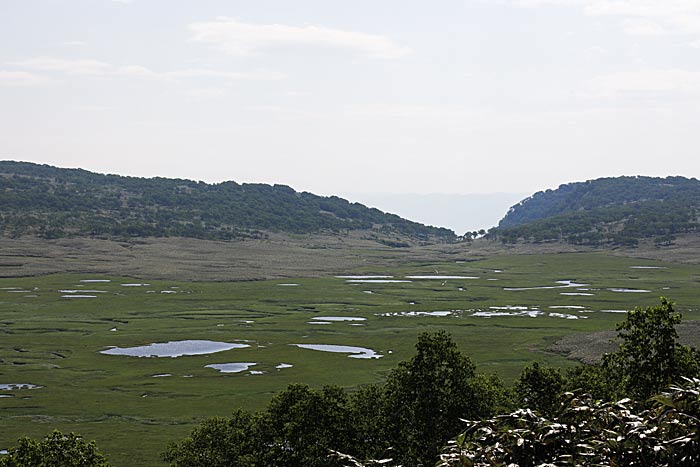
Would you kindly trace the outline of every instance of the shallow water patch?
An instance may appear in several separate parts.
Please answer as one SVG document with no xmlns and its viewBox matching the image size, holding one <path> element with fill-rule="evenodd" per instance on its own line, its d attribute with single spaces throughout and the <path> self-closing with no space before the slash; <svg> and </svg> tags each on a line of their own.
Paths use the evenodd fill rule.
<svg viewBox="0 0 700 467">
<path fill-rule="evenodd" d="M 504 290 L 528 290 L 549 289 L 565 288 L 578 287 L 584 287 L 590 284 L 578 283 L 571 280 L 560 280 L 555 282 L 561 285 L 551 286 L 541 286 L 518 288 L 504 288 Z"/>
<path fill-rule="evenodd" d="M 555 282 L 561 285 L 551 286 L 546 286 L 524 287 L 506 287 L 502 290 L 509 291 L 520 291 L 533 290 L 554 289 L 565 288 L 580 287 L 584 287 L 590 284 L 577 283 L 571 280 L 560 280 Z"/>
<path fill-rule="evenodd" d="M 412 275 L 410 276 L 406 276 L 406 278 L 411 279 L 435 279 L 439 280 L 458 279 L 478 279 L 481 277 L 473 276 L 449 275 Z"/>
<path fill-rule="evenodd" d="M 7 383 L 5 384 L 0 384 L 0 390 L 10 391 L 14 390 L 31 389 L 37 389 L 42 387 L 37 385 L 26 383 Z"/>
<path fill-rule="evenodd" d="M 109 355 L 117 355 L 139 357 L 168 357 L 172 358 L 189 355 L 199 355 L 215 353 L 230 350 L 251 347 L 247 344 L 219 342 L 206 340 L 185 340 L 183 341 L 172 341 L 165 343 L 155 343 L 147 345 L 127 348 L 114 347 L 106 350 L 101 351 L 98 353 Z"/>
<path fill-rule="evenodd" d="M 360 347 L 338 345 L 316 344 L 289 344 L 300 348 L 333 353 L 348 353 L 350 358 L 365 359 L 376 359 L 384 356 L 380 354 L 377 354 L 374 350 Z"/>
<path fill-rule="evenodd" d="M 386 313 L 376 314 L 376 316 L 393 317 L 401 316 L 412 317 L 430 316 L 437 317 L 444 317 L 452 315 L 460 312 L 462 310 L 452 310 L 448 311 L 416 311 L 394 312 L 390 312 Z"/>
<path fill-rule="evenodd" d="M 494 317 L 504 317 L 508 316 L 513 317 L 529 317 L 534 318 L 544 314 L 542 311 L 535 309 L 522 309 L 518 310 L 513 308 L 501 307 L 491 307 L 493 310 L 479 311 L 473 312 L 471 316 L 489 318 Z M 510 309 L 514 311 L 506 311 Z"/>
<path fill-rule="evenodd" d="M 291 368 L 294 366 L 291 364 L 281 363 L 274 367 L 279 370 L 284 369 Z"/>
<path fill-rule="evenodd" d="M 610 288 L 606 290 L 608 290 L 613 292 L 622 293 L 649 293 L 652 291 L 643 289 L 622 288 Z"/>
<path fill-rule="evenodd" d="M 395 276 L 387 275 L 338 275 L 340 276 L 335 276 L 336 278 L 347 279 L 390 279 L 394 277 Z"/>
<path fill-rule="evenodd" d="M 350 280 L 346 280 L 346 282 L 351 283 L 409 283 L 413 281 L 408 280 L 386 279 L 348 279 Z"/>
<path fill-rule="evenodd" d="M 211 368 L 217 370 L 222 373 L 239 373 L 247 370 L 251 367 L 257 365 L 257 363 L 247 362 L 249 363 L 233 363 L 213 364 L 205 365 L 205 368 Z"/>
<path fill-rule="evenodd" d="M 79 289 L 81 290 L 73 289 L 61 289 L 63 290 L 58 290 L 58 292 L 66 294 L 87 293 L 107 293 L 106 291 L 100 290 L 89 290 Z"/>
<path fill-rule="evenodd" d="M 111 281 L 112 280 L 104 279 L 84 279 L 79 281 L 79 282 L 84 283 L 110 283 Z"/>
<path fill-rule="evenodd" d="M 329 317 L 316 317 L 312 318 L 312 320 L 323 321 L 335 322 L 352 321 L 366 321 L 366 318 L 360 317 L 347 317 L 331 316 Z"/>
<path fill-rule="evenodd" d="M 97 298 L 97 296 L 95 295 L 74 294 L 68 294 L 70 295 L 62 295 L 61 298 Z"/>
<path fill-rule="evenodd" d="M 551 317 L 576 320 L 579 319 L 586 319 L 589 317 L 585 316 L 579 316 L 570 314 L 554 312 L 550 312 L 547 316 Z"/>
</svg>

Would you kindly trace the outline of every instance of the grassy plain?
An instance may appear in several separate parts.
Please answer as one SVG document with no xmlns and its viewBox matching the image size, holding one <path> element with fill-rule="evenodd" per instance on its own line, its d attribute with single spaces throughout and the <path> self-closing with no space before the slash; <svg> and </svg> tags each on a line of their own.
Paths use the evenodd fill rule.
<svg viewBox="0 0 700 467">
<path fill-rule="evenodd" d="M 671 297 L 688 320 L 700 319 L 700 266 L 616 256 L 603 252 L 507 254 L 496 252 L 471 256 L 457 250 L 421 250 L 403 254 L 390 250 L 375 250 L 359 243 L 351 250 L 335 250 L 339 262 L 315 268 L 313 274 L 291 265 L 268 280 L 225 281 L 225 260 L 206 281 L 176 281 L 178 263 L 159 274 L 115 274 L 114 264 L 82 270 L 77 262 L 73 273 L 0 278 L 0 384 L 31 383 L 42 388 L 0 391 L 0 406 L 0 450 L 11 446 L 19 436 L 43 436 L 54 428 L 78 432 L 96 441 L 116 467 L 160 466 L 159 456 L 169 441 L 181 439 L 204 417 L 227 414 L 234 408 L 258 409 L 291 382 L 303 382 L 315 387 L 336 383 L 349 389 L 383 379 L 389 370 L 412 355 L 416 336 L 422 331 L 446 329 L 483 372 L 498 374 L 512 382 L 523 366 L 533 361 L 564 367 L 576 364 L 560 355 L 546 352 L 553 342 L 569 334 L 611 330 L 625 315 L 600 310 L 622 310 L 657 304 L 659 295 Z M 99 354 L 110 346 L 124 347 L 196 338 L 251 345 L 247 348 L 205 355 L 171 358 L 142 358 Z M 472 275 L 479 279 L 417 279 L 401 283 L 351 283 L 332 274 L 380 274 L 404 280 L 409 275 Z M 329 344 L 367 347 L 384 356 L 373 360 L 350 358 L 345 354 L 302 349 L 289 344 Z M 255 361 L 253 371 L 222 375 L 205 364 Z M 542 311 L 541 316 L 473 316 L 479 312 L 518 312 L 490 308 L 509 306 Z M 362 322 L 309 323 L 323 316 L 367 318 Z M 407 316 L 400 313 L 450 311 L 449 316 Z M 589 285 L 569 288 L 532 288 L 561 286 L 561 279 Z M 8 268 L 22 268 L 33 260 L 24 258 Z M 614 292 L 614 288 L 650 290 L 646 292 Z M 79 282 L 93 279 L 111 280 L 104 283 Z M 292 368 L 276 369 L 280 363 L 292 364 Z M 96 298 L 62 298 L 78 294 Z M 570 320 L 550 313 L 575 316 Z M 593 295 L 565 295 L 561 293 L 588 293 Z M 149 285 L 127 287 L 128 282 Z"/>
</svg>

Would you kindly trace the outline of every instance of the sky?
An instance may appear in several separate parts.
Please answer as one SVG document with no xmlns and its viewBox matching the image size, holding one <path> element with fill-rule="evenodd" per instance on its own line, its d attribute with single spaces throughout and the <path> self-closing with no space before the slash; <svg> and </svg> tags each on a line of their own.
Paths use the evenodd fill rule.
<svg viewBox="0 0 700 467">
<path fill-rule="evenodd" d="M 0 0 L 0 159 L 22 160 L 124 175 L 176 177 L 213 182 L 225 181 L 277 183 L 318 194 L 395 193 L 414 194 L 531 193 L 569 182 L 617 175 L 700 175 L 700 0 L 329 0 Z"/>
</svg>

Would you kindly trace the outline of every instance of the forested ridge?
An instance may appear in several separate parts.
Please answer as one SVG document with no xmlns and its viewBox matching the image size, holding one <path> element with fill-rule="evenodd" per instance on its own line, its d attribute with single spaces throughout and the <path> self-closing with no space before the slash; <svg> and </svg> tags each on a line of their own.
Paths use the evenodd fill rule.
<svg viewBox="0 0 700 467">
<path fill-rule="evenodd" d="M 427 226 L 334 196 L 322 197 L 306 192 L 297 192 L 286 185 L 241 184 L 231 181 L 214 184 L 181 179 L 131 177 L 99 174 L 80 169 L 67 169 L 24 162 L 0 161 L 0 235 L 11 237 L 34 235 L 45 238 L 57 238 L 69 236 L 122 237 L 172 236 L 222 240 L 263 236 L 265 231 L 276 231 L 302 234 L 351 230 L 370 230 L 407 236 L 415 239 L 448 241 L 455 238 L 452 230 Z"/>
<path fill-rule="evenodd" d="M 674 177 L 661 178 L 636 176 L 594 179 L 593 180 L 562 185 L 555 190 L 541 191 L 513 206 L 499 223 L 498 227 L 491 230 L 488 236 L 506 243 L 521 241 L 535 242 L 562 241 L 574 244 L 595 245 L 636 245 L 641 238 L 654 238 L 657 245 L 662 246 L 672 243 L 676 234 L 694 232 L 700 227 L 698 216 L 700 205 L 700 181 L 694 178 Z"/>
</svg>

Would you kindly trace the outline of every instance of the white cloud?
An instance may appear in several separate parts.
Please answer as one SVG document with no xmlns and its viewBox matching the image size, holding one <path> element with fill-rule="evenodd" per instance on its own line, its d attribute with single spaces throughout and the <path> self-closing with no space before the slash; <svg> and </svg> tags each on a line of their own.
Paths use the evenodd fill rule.
<svg viewBox="0 0 700 467">
<path fill-rule="evenodd" d="M 208 78 L 230 80 L 277 80 L 284 79 L 285 75 L 281 73 L 264 71 L 252 72 L 237 72 L 223 71 L 211 69 L 195 68 L 190 68 L 177 71 L 167 72 L 162 75 L 177 78 Z"/>
<path fill-rule="evenodd" d="M 284 74 L 264 71 L 242 72 L 236 72 L 206 68 L 190 68 L 181 70 L 158 72 L 140 65 L 131 65 L 117 66 L 103 61 L 79 59 L 66 59 L 42 57 L 5 63 L 22 70 L 11 73 L 19 73 L 30 74 L 29 72 L 57 73 L 80 76 L 101 77 L 117 76 L 145 79 L 171 81 L 204 79 L 229 81 L 242 80 L 275 80 L 284 79 Z M 37 78 L 41 75 L 32 74 Z"/>
<path fill-rule="evenodd" d="M 104 62 L 93 60 L 84 60 L 80 59 L 76 60 L 59 59 L 44 57 L 39 57 L 16 62 L 8 62 L 8 64 L 17 67 L 36 71 L 53 72 L 60 72 L 77 75 L 104 75 L 113 71 L 112 65 Z"/>
<path fill-rule="evenodd" d="M 35 74 L 23 71 L 6 71 L 0 70 L 0 86 L 27 86 L 40 84 L 46 81 L 44 78 Z"/>
<path fill-rule="evenodd" d="M 649 93 L 653 94 L 677 92 L 684 93 L 700 93 L 700 72 L 696 72 L 679 69 L 650 70 L 619 72 L 596 77 L 589 82 L 589 87 L 592 95 L 600 97 L 612 97 L 627 93 L 632 93 L 636 94 Z"/>
<path fill-rule="evenodd" d="M 228 53 L 238 55 L 251 55 L 268 50 L 290 47 L 328 48 L 344 50 L 372 58 L 387 59 L 399 58 L 410 53 L 410 49 L 399 45 L 383 36 L 316 26 L 292 26 L 280 24 L 250 24 L 241 22 L 233 18 L 222 17 L 214 21 L 193 23 L 188 26 L 193 33 L 193 41 L 212 45 Z"/>
<path fill-rule="evenodd" d="M 515 4 L 520 6 L 527 7 L 537 7 L 549 5 L 560 5 L 567 6 L 578 5 L 583 4 L 585 0 L 512 0 Z"/>
</svg>

